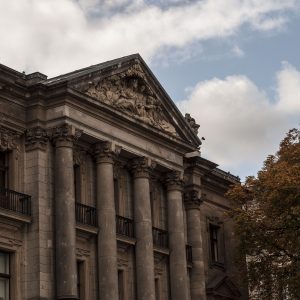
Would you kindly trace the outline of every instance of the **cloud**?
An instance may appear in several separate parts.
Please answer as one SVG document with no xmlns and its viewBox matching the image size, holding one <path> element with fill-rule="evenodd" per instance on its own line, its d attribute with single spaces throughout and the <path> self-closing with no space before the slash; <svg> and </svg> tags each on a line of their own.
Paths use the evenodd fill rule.
<svg viewBox="0 0 300 300">
<path fill-rule="evenodd" d="M 264 91 L 259 89 L 250 79 L 242 75 L 229 76 L 224 79 L 214 78 L 210 80 L 199 82 L 194 88 L 187 99 L 180 102 L 179 106 L 183 112 L 192 112 L 192 115 L 200 125 L 200 135 L 206 138 L 202 147 L 202 155 L 218 163 L 223 168 L 242 176 L 248 175 L 254 175 L 268 154 L 275 153 L 281 140 L 290 128 L 298 126 L 300 121 L 300 72 L 288 63 L 283 63 L 282 69 L 276 74 L 276 99 L 271 99 Z M 249 174 L 250 169 L 253 174 Z"/>
<path fill-rule="evenodd" d="M 239 47 L 236 45 L 231 49 L 231 51 L 235 56 L 240 57 L 244 57 L 245 55 L 244 51 Z"/>
<path fill-rule="evenodd" d="M 217 0 L 187 1 L 173 0 L 164 1 L 122 0 L 33 0 L 28 1 L 14 0 L 6 1 L 0 0 L 0 33 L 1 39 L 0 62 L 11 67 L 29 72 L 38 70 L 51 76 L 110 59 L 138 52 L 150 63 L 158 55 L 163 58 L 163 53 L 167 54 L 169 49 L 181 50 L 178 53 L 190 55 L 190 51 L 184 49 L 203 41 L 222 38 L 237 34 L 245 24 L 256 30 L 269 30 L 283 26 L 286 19 L 280 16 L 287 11 L 295 10 L 299 5 L 299 1 L 295 0 Z"/>
</svg>

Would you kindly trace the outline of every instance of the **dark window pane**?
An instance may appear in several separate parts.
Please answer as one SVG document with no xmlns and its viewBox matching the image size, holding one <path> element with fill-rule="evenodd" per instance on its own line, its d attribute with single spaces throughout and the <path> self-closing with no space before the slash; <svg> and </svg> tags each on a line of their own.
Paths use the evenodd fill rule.
<svg viewBox="0 0 300 300">
<path fill-rule="evenodd" d="M 10 258 L 9 253 L 1 252 L 0 250 L 0 299 L 3 300 L 9 300 L 9 292 L 10 286 L 9 288 L 10 280 Z"/>
<path fill-rule="evenodd" d="M 122 270 L 118 270 L 118 288 L 119 300 L 124 300 L 124 271 Z"/>
</svg>

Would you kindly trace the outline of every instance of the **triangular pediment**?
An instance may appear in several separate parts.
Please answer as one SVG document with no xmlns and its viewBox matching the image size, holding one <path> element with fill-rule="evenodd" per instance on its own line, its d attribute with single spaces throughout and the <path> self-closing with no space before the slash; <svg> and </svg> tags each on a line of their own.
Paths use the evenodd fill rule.
<svg viewBox="0 0 300 300">
<path fill-rule="evenodd" d="M 126 62 L 126 59 L 122 61 L 118 60 L 113 64 L 106 63 L 103 67 L 99 68 L 100 64 L 90 68 L 87 75 L 86 71 L 83 77 L 79 72 L 81 79 L 73 76 L 71 86 L 74 89 L 98 101 L 103 104 L 124 114 L 143 124 L 160 131 L 170 136 L 179 138 L 197 147 L 201 143 L 190 120 L 183 117 L 176 106 L 163 89 L 150 70 L 138 54 L 132 59 Z"/>
<path fill-rule="evenodd" d="M 222 296 L 225 299 L 231 300 L 239 299 L 241 295 L 241 294 L 236 286 L 229 277 L 226 276 L 222 277 L 224 276 L 221 277 L 214 280 L 208 285 L 207 292 L 210 295 L 218 296 Z"/>
</svg>

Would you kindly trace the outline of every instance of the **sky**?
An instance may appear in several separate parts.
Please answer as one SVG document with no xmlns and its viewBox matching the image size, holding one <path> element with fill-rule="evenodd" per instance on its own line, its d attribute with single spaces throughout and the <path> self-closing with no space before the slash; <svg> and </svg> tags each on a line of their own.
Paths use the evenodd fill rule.
<svg viewBox="0 0 300 300">
<path fill-rule="evenodd" d="M 199 130 L 199 137 L 205 137 L 201 149 L 202 156 L 215 162 L 224 170 L 244 178 L 249 175 L 256 175 L 267 155 L 275 153 L 280 142 L 290 128 L 299 127 L 300 117 L 300 0 L 82 0 L 0 0 L 0 63 L 20 71 L 28 73 L 39 71 L 50 77 L 109 60 L 135 53 L 141 55 L 183 114 L 190 113 L 201 126 Z"/>
</svg>

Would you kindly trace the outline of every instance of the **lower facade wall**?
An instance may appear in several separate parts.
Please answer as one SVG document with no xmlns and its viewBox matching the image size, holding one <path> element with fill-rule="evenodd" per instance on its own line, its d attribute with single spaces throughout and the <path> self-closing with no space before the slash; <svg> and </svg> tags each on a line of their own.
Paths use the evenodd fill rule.
<svg viewBox="0 0 300 300">
<path fill-rule="evenodd" d="M 3 220 L 0 217 L 0 252 L 10 253 L 10 300 L 38 300 L 36 299 L 50 300 L 55 299 L 55 253 L 50 254 L 53 259 L 47 259 L 43 262 L 43 257 L 32 257 L 31 247 L 30 244 L 35 241 L 28 240 L 28 225 L 8 220 Z M 81 230 L 77 230 L 76 245 L 76 253 L 78 272 L 77 276 L 81 279 L 78 288 L 81 300 L 99 300 L 98 287 L 98 274 L 102 272 L 97 267 L 97 237 L 95 233 L 85 232 Z M 128 242 L 118 239 L 118 268 L 119 300 L 132 300 L 137 299 L 136 286 L 135 248 L 134 241 Z M 154 274 L 156 299 L 161 300 L 171 300 L 170 293 L 169 254 L 165 251 L 161 251 L 156 249 L 154 252 Z M 227 276 L 225 270 L 217 270 L 206 264 L 207 287 L 217 276 L 222 275 Z M 52 272 L 52 281 L 43 280 L 43 271 L 47 273 Z M 39 279 L 32 282 L 30 279 L 32 273 L 39 274 Z M 217 299 L 215 295 L 207 295 L 207 299 L 211 300 Z M 34 296 L 44 290 L 46 290 L 44 296 Z M 233 299 L 246 299 L 246 297 L 232 298 Z M 190 272 L 193 265 L 189 265 Z M 206 242 L 203 247 L 207 247 Z"/>
</svg>

